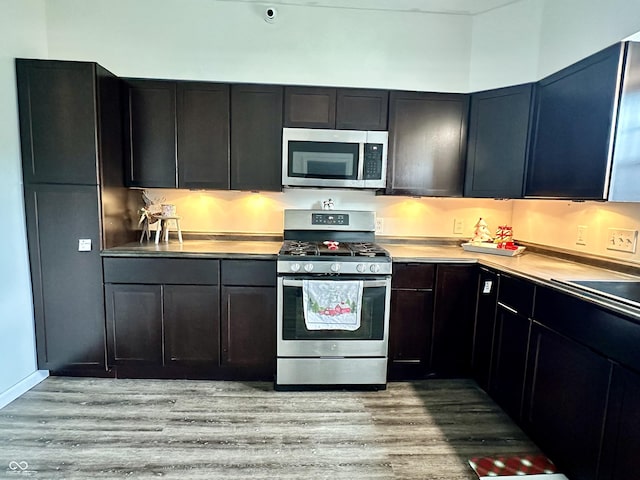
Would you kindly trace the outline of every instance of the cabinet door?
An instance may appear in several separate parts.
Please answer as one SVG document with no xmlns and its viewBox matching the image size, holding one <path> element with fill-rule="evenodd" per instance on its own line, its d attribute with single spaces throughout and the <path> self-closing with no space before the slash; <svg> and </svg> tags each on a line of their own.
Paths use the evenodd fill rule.
<svg viewBox="0 0 640 480">
<path fill-rule="evenodd" d="M 433 325 L 433 291 L 435 267 L 431 264 L 398 263 L 393 265 L 394 273 L 392 280 L 391 304 L 389 325 L 388 380 L 406 380 L 423 378 L 427 372 L 429 364 L 431 340 Z"/>
<path fill-rule="evenodd" d="M 391 92 L 389 111 L 389 157 L 387 187 L 386 194 L 442 196 L 462 196 L 466 142 L 466 130 L 469 100 L 467 95 L 411 92 Z"/>
<path fill-rule="evenodd" d="M 525 411 L 525 423 L 531 436 L 569 478 L 577 480 L 590 480 L 597 477 L 608 388 L 611 374 L 611 364 L 605 358 L 582 346 L 535 323 L 532 331 Z"/>
<path fill-rule="evenodd" d="M 284 127 L 335 129 L 336 125 L 336 88 L 309 87 L 285 87 L 284 94 Z"/>
<path fill-rule="evenodd" d="M 276 288 L 261 286 L 223 286 L 221 292 L 222 296 L 221 313 L 222 317 L 221 332 L 222 341 L 221 364 L 237 373 L 240 377 L 261 380 L 272 380 L 275 373 L 276 355 Z"/>
<path fill-rule="evenodd" d="M 407 380 L 423 378 L 427 372 L 428 367 L 433 323 L 433 290 L 412 290 L 392 289 L 391 298 L 389 343 L 388 363 L 389 380 Z"/>
<path fill-rule="evenodd" d="M 464 195 L 468 197 L 522 198 L 524 174 L 527 151 L 532 90 L 532 84 L 522 85 L 471 94 L 471 100 Z"/>
<path fill-rule="evenodd" d="M 388 91 L 384 90 L 352 89 L 338 89 L 337 94 L 336 117 L 336 128 L 348 130 L 387 130 L 388 118 Z"/>
<path fill-rule="evenodd" d="M 163 290 L 164 365 L 208 366 L 215 367 L 219 362 L 219 326 L 220 322 L 219 305 L 219 290 L 218 286 L 200 285 L 164 285 Z"/>
<path fill-rule="evenodd" d="M 126 158 L 126 182 L 128 186 L 142 187 L 173 188 L 177 187 L 176 140 L 176 82 L 149 80 L 128 80 L 127 130 L 126 128 L 128 152 Z"/>
<path fill-rule="evenodd" d="M 231 188 L 235 190 L 249 190 L 282 191 L 282 116 L 283 88 L 278 86 L 262 85 L 232 85 L 231 93 Z"/>
<path fill-rule="evenodd" d="M 177 86 L 177 119 L 178 131 L 177 142 L 178 174 L 178 187 L 188 189 L 229 189 L 229 86 L 224 84 L 188 82 L 179 82 Z"/>
<path fill-rule="evenodd" d="M 23 168 L 24 183 L 49 183 L 94 185 L 98 183 L 96 136 L 96 101 L 95 64 L 91 63 L 16 59 L 16 66 Z"/>
<path fill-rule="evenodd" d="M 617 107 L 615 103 L 618 84 L 621 53 L 621 44 L 617 44 L 558 72 L 538 82 L 535 105 L 533 136 L 524 196 L 588 199 L 604 199 L 608 166 L 611 153 L 611 132 Z"/>
<path fill-rule="evenodd" d="M 511 311 L 498 304 L 498 312 L 496 317 L 495 332 L 490 379 L 489 393 L 511 417 L 518 421 L 521 417 L 528 343 L 531 321 L 527 318 Z"/>
<path fill-rule="evenodd" d="M 640 376 L 632 371 L 619 367 L 615 367 L 612 379 L 603 445 L 603 451 L 599 479 L 604 480 L 624 480 L 637 477 L 637 460 L 640 449 Z"/>
<path fill-rule="evenodd" d="M 490 377 L 490 372 L 493 344 L 497 303 L 498 277 L 496 273 L 481 268 L 479 276 L 478 293 L 476 311 L 472 357 L 472 369 L 474 377 L 477 382 L 483 389 L 488 390 Z"/>
<path fill-rule="evenodd" d="M 109 365 L 143 364 L 161 366 L 163 361 L 162 348 L 162 285 L 122 284 L 105 284 L 107 330 L 109 350 Z"/>
<path fill-rule="evenodd" d="M 436 272 L 434 319 L 431 355 L 431 372 L 440 376 L 468 376 L 470 373 L 475 300 L 477 285 L 477 278 L 475 266 L 471 265 L 438 265 Z"/>
<path fill-rule="evenodd" d="M 105 370 L 104 303 L 102 284 L 102 266 L 100 256 L 100 240 L 98 186 L 43 185 L 25 186 L 25 208 L 33 293 L 38 363 L 39 368 L 55 371 L 76 370 Z M 78 239 L 87 239 L 91 241 L 91 251 L 78 252 Z"/>
</svg>

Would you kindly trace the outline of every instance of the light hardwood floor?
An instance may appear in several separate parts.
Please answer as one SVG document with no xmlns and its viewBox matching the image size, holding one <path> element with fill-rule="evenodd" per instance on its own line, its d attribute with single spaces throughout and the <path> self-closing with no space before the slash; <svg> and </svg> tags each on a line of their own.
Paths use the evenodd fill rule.
<svg viewBox="0 0 640 480">
<path fill-rule="evenodd" d="M 536 447 L 471 380 L 436 380 L 390 383 L 386 391 L 372 392 L 331 391 L 313 392 L 275 392 L 271 383 L 103 379 L 51 377 L 0 411 L 0 478 L 77 479 L 133 478 L 204 479 L 340 479 L 359 480 L 394 479 L 463 480 L 476 478 L 466 462 L 472 456 L 506 453 L 537 452 Z"/>
</svg>

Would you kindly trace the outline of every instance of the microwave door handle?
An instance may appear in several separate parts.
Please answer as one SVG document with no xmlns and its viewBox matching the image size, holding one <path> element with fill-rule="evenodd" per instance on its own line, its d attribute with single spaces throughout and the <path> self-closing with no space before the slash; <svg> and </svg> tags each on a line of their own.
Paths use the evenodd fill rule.
<svg viewBox="0 0 640 480">
<path fill-rule="evenodd" d="M 364 165 L 365 161 L 364 157 L 365 147 L 365 143 L 360 141 L 358 151 L 358 160 L 357 164 L 358 168 L 357 177 L 358 180 L 363 180 L 364 174 Z"/>
<path fill-rule="evenodd" d="M 378 279 L 374 280 L 363 280 L 363 288 L 380 287 L 387 286 L 387 279 Z M 283 286 L 288 287 L 303 287 L 303 280 L 285 278 L 283 281 Z"/>
</svg>

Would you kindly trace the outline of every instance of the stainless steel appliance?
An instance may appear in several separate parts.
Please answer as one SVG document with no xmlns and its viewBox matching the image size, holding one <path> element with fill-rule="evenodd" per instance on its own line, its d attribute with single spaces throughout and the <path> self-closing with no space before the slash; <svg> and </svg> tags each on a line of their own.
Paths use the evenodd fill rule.
<svg viewBox="0 0 640 480">
<path fill-rule="evenodd" d="M 376 131 L 332 130 L 316 129 L 283 128 L 283 155 L 282 182 L 283 186 L 298 186 L 344 188 L 380 189 L 386 187 L 388 132 Z"/>
<path fill-rule="evenodd" d="M 284 212 L 284 242 L 278 255 L 277 358 L 276 390 L 314 386 L 367 386 L 379 389 L 386 389 L 387 360 L 392 261 L 387 251 L 375 244 L 375 216 L 374 212 L 356 211 L 288 210 Z M 321 280 L 339 287 L 343 282 L 356 280 L 361 283 L 362 292 L 359 316 L 359 328 L 353 330 L 331 329 L 311 329 L 305 319 L 305 280 Z"/>
<path fill-rule="evenodd" d="M 602 297 L 629 305 L 635 308 L 640 308 L 640 281 L 636 280 L 568 280 L 552 279 L 552 281 L 586 292 L 590 294 Z"/>
</svg>

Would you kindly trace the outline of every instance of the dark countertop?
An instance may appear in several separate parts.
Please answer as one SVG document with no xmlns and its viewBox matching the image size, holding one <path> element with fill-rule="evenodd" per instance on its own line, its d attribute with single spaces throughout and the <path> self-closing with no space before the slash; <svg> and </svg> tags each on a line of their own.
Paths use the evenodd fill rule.
<svg viewBox="0 0 640 480">
<path fill-rule="evenodd" d="M 594 295 L 579 291 L 552 280 L 640 280 L 639 276 L 627 274 L 578 262 L 526 251 L 521 255 L 510 257 L 464 251 L 460 246 L 452 244 L 394 242 L 394 239 L 380 239 L 379 244 L 387 249 L 395 261 L 426 263 L 476 263 L 527 279 L 536 283 L 566 292 L 590 302 L 630 317 L 640 322 L 640 309 Z M 258 259 L 275 259 L 280 248 L 281 241 L 252 240 L 248 238 L 239 240 L 186 240 L 181 244 L 176 241 L 156 243 L 132 243 L 108 249 L 101 252 L 102 257 L 138 257 L 185 258 Z"/>
</svg>

